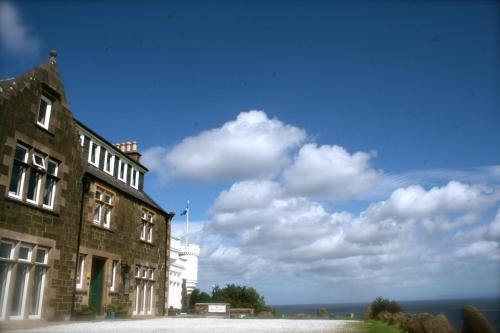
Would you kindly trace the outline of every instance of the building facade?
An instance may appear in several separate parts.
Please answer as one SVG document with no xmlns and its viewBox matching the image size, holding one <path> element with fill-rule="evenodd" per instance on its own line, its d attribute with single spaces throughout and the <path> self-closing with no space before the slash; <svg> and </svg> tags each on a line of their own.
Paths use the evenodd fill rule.
<svg viewBox="0 0 500 333">
<path fill-rule="evenodd" d="M 200 247 L 195 244 L 188 244 L 184 243 L 179 239 L 175 237 L 171 237 L 170 244 L 170 260 L 169 283 L 169 293 L 167 301 L 167 308 L 182 309 L 183 288 L 186 288 L 185 292 L 188 296 L 197 287 L 198 279 L 198 260 L 200 253 Z"/>
<path fill-rule="evenodd" d="M 19 77 L 0 81 L 0 214 L 0 321 L 39 319 L 66 319 L 87 307 L 98 315 L 104 315 L 106 307 L 112 305 L 131 316 L 151 316 L 164 314 L 168 288 L 168 264 L 170 236 L 170 222 L 174 214 L 166 212 L 144 192 L 144 176 L 148 170 L 140 162 L 140 156 L 135 142 L 114 145 L 73 117 L 56 65 L 54 52 L 48 62 Z"/>
</svg>

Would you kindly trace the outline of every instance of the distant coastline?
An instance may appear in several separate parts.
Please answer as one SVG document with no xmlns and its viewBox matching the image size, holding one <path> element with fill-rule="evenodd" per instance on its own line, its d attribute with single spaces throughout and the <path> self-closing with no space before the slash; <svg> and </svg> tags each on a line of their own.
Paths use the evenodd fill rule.
<svg viewBox="0 0 500 333">
<path fill-rule="evenodd" d="M 488 319 L 495 328 L 497 332 L 500 332 L 500 298 L 461 298 L 459 299 L 416 300 L 414 301 L 398 301 L 407 313 L 422 313 L 426 312 L 435 315 L 442 312 L 457 329 L 462 326 L 461 310 L 464 305 L 472 305 L 478 308 Z M 354 303 L 307 304 L 281 305 L 271 305 L 279 314 L 290 315 L 297 313 L 303 313 L 307 315 L 315 315 L 318 308 L 325 308 L 330 314 L 334 314 L 338 318 L 344 318 L 348 314 L 353 313 L 356 319 L 362 319 L 365 312 L 371 302 L 358 302 Z"/>
</svg>

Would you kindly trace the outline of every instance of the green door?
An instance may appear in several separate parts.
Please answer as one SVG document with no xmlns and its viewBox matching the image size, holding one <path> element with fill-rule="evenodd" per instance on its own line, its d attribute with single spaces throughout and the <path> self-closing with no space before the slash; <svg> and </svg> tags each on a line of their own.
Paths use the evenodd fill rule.
<svg viewBox="0 0 500 333">
<path fill-rule="evenodd" d="M 102 299 L 103 284 L 104 274 L 104 268 L 105 260 L 103 259 L 94 257 L 92 260 L 91 277 L 89 295 L 89 305 L 95 309 L 97 313 L 101 313 Z"/>
</svg>

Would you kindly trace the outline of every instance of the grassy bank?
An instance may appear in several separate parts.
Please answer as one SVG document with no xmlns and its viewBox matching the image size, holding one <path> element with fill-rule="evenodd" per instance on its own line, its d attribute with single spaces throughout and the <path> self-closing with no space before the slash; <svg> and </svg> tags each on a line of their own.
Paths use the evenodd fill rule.
<svg viewBox="0 0 500 333">
<path fill-rule="evenodd" d="M 354 324 L 356 333 L 404 333 L 399 327 L 394 325 L 390 325 L 384 322 L 380 321 L 371 320 L 369 321 L 364 321 Z"/>
</svg>

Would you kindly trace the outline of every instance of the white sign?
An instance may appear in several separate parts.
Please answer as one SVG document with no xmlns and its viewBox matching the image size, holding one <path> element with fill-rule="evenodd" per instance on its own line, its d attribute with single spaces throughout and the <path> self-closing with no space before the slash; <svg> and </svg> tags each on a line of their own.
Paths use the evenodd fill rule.
<svg viewBox="0 0 500 333">
<path fill-rule="evenodd" d="M 219 305 L 209 304 L 208 307 L 208 312 L 211 313 L 225 313 L 226 311 L 226 305 Z"/>
</svg>

